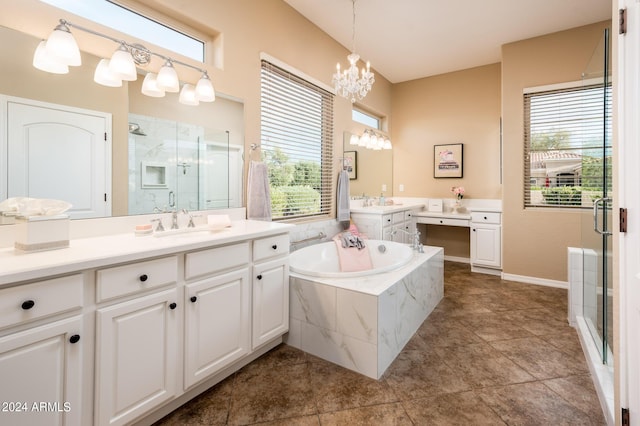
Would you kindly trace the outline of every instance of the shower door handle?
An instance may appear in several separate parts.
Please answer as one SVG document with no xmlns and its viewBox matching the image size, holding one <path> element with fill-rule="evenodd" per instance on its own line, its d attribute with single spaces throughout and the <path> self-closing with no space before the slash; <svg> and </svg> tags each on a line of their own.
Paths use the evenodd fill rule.
<svg viewBox="0 0 640 426">
<path fill-rule="evenodd" d="M 175 196 L 174 191 L 170 191 L 168 195 L 169 197 L 169 201 L 168 199 L 169 205 L 169 207 L 175 207 Z"/>
<path fill-rule="evenodd" d="M 599 228 L 598 219 L 598 205 L 604 202 L 609 203 L 613 200 L 609 197 L 602 197 L 604 198 L 599 198 L 594 201 L 593 208 L 594 231 L 601 235 L 605 235 L 606 236 L 613 234 L 609 231 L 604 231 Z M 603 217 L 605 213 L 603 208 Z"/>
</svg>

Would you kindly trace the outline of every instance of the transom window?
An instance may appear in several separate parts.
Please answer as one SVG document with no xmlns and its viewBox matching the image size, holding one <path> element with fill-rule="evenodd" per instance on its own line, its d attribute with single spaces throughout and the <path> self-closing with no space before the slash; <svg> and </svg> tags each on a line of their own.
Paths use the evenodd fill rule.
<svg viewBox="0 0 640 426">
<path fill-rule="evenodd" d="M 381 130 L 381 119 L 374 115 L 355 108 L 352 111 L 352 120 L 365 125 L 374 129 Z"/>
<path fill-rule="evenodd" d="M 332 208 L 333 146 L 333 94 L 263 59 L 261 69 L 261 146 L 262 158 L 268 167 L 269 173 L 272 215 L 272 220 L 299 218 L 317 216 L 329 217 Z"/>
<path fill-rule="evenodd" d="M 39 0 L 41 1 L 124 33 L 149 42 L 203 63 L 205 59 L 205 42 L 195 38 L 112 2 L 105 0 Z"/>
<path fill-rule="evenodd" d="M 525 207 L 592 207 L 594 200 L 603 196 L 611 191 L 611 161 L 612 157 L 611 134 L 611 87 L 600 84 L 527 93 L 524 94 L 524 119 L 525 123 L 524 146 L 524 203 Z"/>
</svg>

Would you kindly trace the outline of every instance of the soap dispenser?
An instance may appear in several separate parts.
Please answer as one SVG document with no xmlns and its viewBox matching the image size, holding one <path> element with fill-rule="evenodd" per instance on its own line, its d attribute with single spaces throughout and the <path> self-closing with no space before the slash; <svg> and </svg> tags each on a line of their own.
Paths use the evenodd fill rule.
<svg viewBox="0 0 640 426">
<path fill-rule="evenodd" d="M 384 195 L 384 193 L 381 193 L 379 200 L 379 206 L 385 206 L 386 201 Z"/>
</svg>

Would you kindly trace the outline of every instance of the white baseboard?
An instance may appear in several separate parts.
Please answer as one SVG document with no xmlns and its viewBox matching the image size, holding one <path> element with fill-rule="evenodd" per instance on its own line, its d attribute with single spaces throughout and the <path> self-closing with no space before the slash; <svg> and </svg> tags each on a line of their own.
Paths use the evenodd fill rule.
<svg viewBox="0 0 640 426">
<path fill-rule="evenodd" d="M 505 280 L 525 283 L 557 288 L 568 289 L 569 287 L 568 282 L 562 281 L 552 280 L 534 277 L 524 276 L 506 273 L 502 273 L 502 279 Z"/>
<path fill-rule="evenodd" d="M 470 264 L 470 259 L 468 258 L 453 256 L 449 256 L 445 255 L 444 258 L 445 261 L 450 261 L 460 263 Z"/>
</svg>

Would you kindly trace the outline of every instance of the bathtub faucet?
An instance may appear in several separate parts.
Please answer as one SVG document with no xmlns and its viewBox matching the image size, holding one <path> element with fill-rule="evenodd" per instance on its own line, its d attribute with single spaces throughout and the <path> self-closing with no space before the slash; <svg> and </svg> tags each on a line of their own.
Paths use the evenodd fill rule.
<svg viewBox="0 0 640 426">
<path fill-rule="evenodd" d="M 420 237 L 421 233 L 416 229 L 413 233 L 401 228 L 393 228 L 390 233 L 391 236 L 394 236 L 399 231 L 403 232 L 408 235 L 412 237 L 411 248 L 416 251 L 420 253 L 424 253 L 423 246 L 420 242 Z"/>
</svg>

